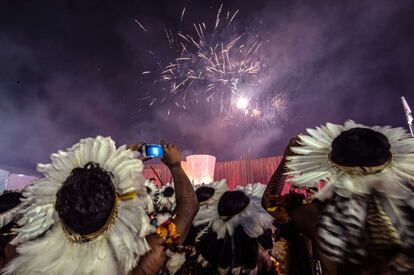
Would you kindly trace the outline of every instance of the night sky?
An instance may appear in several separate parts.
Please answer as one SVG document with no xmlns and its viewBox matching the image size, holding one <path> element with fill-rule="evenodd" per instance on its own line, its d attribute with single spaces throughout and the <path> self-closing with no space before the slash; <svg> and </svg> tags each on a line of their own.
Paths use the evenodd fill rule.
<svg viewBox="0 0 414 275">
<path fill-rule="evenodd" d="M 254 158 L 281 154 L 289 138 L 309 127 L 328 122 L 342 123 L 349 118 L 361 123 L 407 127 L 399 96 L 404 96 L 414 108 L 414 0 L 387 1 L 315 1 L 277 0 L 179 1 L 141 1 L 42 1 L 2 0 L 0 4 L 0 164 L 32 169 L 37 162 L 47 162 L 50 154 L 59 149 L 64 149 L 86 136 L 110 135 L 120 144 L 142 141 L 157 142 L 162 138 L 177 144 L 186 154 L 205 153 L 216 155 L 220 161 L 244 157 Z M 221 34 L 224 40 L 241 31 L 246 33 L 245 39 L 257 39 L 264 42 L 257 55 L 262 70 L 257 76 L 260 81 L 254 92 L 256 100 L 266 101 L 271 95 L 284 100 L 279 109 L 267 110 L 272 123 L 253 120 L 241 114 L 233 115 L 231 123 L 223 127 L 224 114 L 217 109 L 218 102 L 202 102 L 189 106 L 187 111 L 174 107 L 174 98 L 170 97 L 162 103 L 158 101 L 150 107 L 145 97 L 160 98 L 167 92 L 162 85 L 153 84 L 157 77 L 158 63 L 167 64 L 177 56 L 177 49 L 169 47 L 163 28 L 191 32 L 193 22 L 213 23 L 221 2 L 224 10 L 234 11 L 240 9 L 231 29 Z M 135 21 L 137 18 L 149 32 L 144 32 Z M 180 24 L 180 15 L 184 6 L 187 12 Z M 146 70 L 156 72 L 149 75 L 141 75 Z"/>
</svg>

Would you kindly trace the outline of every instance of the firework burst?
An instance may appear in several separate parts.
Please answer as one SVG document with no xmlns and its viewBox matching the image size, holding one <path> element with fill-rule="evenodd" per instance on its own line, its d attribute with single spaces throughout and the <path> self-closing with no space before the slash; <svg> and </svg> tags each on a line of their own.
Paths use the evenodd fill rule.
<svg viewBox="0 0 414 275">
<path fill-rule="evenodd" d="M 154 97 L 151 102 L 163 102 L 167 97 L 169 102 L 174 102 L 173 107 L 182 108 L 188 110 L 191 105 L 206 102 L 212 102 L 219 103 L 220 111 L 228 110 L 228 105 L 232 97 L 238 97 L 242 96 L 240 89 L 241 85 L 254 85 L 261 67 L 260 63 L 256 56 L 262 44 L 254 35 L 243 33 L 235 35 L 233 23 L 239 11 L 224 13 L 222 3 L 212 23 L 193 23 L 192 33 L 180 31 L 174 32 L 167 28 L 164 29 L 168 44 L 170 48 L 176 49 L 178 56 L 162 68 L 157 83 L 167 84 L 166 94 L 162 95 L 162 100 Z M 184 7 L 178 19 L 183 22 L 186 11 Z M 144 32 L 149 32 L 139 21 L 134 20 Z M 149 71 L 144 71 L 143 75 L 152 73 Z"/>
</svg>

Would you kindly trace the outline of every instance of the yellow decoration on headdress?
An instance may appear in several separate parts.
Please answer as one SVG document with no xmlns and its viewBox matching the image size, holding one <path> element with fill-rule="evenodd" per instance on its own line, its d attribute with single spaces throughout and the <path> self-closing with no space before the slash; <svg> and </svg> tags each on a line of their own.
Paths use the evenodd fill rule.
<svg viewBox="0 0 414 275">
<path fill-rule="evenodd" d="M 137 193 L 133 191 L 131 192 L 130 192 L 123 194 L 117 194 L 117 197 L 122 201 L 126 201 L 134 199 L 137 197 Z"/>
<path fill-rule="evenodd" d="M 375 174 L 380 172 L 386 168 L 391 162 L 392 158 L 392 154 L 390 157 L 385 163 L 377 166 L 363 167 L 365 166 L 346 166 L 340 165 L 336 163 L 332 160 L 330 153 L 329 155 L 329 159 L 337 169 L 338 169 L 349 174 L 356 175 L 366 175 Z"/>
</svg>

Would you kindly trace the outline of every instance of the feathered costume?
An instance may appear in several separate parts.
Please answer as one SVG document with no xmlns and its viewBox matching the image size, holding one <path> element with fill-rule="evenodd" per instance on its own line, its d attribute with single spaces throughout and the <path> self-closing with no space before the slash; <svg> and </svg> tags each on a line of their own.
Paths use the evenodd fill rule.
<svg viewBox="0 0 414 275">
<path fill-rule="evenodd" d="M 197 227 L 198 226 L 204 224 L 208 224 L 211 218 L 214 214 L 216 210 L 217 204 L 221 196 L 227 191 L 228 191 L 227 182 L 224 178 L 223 180 L 206 185 L 204 186 L 209 187 L 210 187 L 214 189 L 214 194 L 208 199 L 200 203 L 199 204 L 199 210 L 193 221 L 193 225 Z"/>
<path fill-rule="evenodd" d="M 147 191 L 147 195 L 145 199 L 147 207 L 146 209 L 151 221 L 152 226 L 157 227 L 166 223 L 170 222 L 173 215 L 173 211 L 175 207 L 175 191 L 172 185 L 168 184 L 162 187 L 163 188 L 159 188 L 151 181 L 147 180 L 145 184 Z M 177 247 L 174 247 L 173 250 L 169 249 L 166 250 L 166 254 L 168 259 L 165 265 L 165 270 L 160 271 L 159 274 L 175 274 L 182 266 L 185 262 L 185 253 L 181 252 L 181 246 Z"/>
<path fill-rule="evenodd" d="M 18 236 L 11 243 L 17 246 L 18 256 L 2 271 L 6 274 L 127 274 L 135 267 L 139 260 L 150 248 L 145 238 L 151 229 L 148 217 L 144 209 L 146 205 L 139 199 L 146 195 L 143 172 L 143 165 L 141 161 L 135 158 L 135 153 L 124 146 L 116 148 L 114 142 L 108 137 L 85 138 L 66 151 L 60 151 L 51 155 L 51 163 L 38 165 L 37 170 L 45 176 L 26 188 L 23 193 L 24 198 L 21 213 L 24 217 L 18 222 L 21 227 L 17 229 Z M 85 237 L 66 229 L 55 208 L 56 195 L 73 169 L 84 166 L 90 162 L 98 163 L 105 171 L 112 173 L 114 189 L 116 193 L 114 208 L 108 219 L 107 226 L 85 241 Z"/>
<path fill-rule="evenodd" d="M 227 183 L 225 179 L 222 180 L 198 187 L 196 191 L 197 198 L 199 202 L 199 210 L 196 215 L 194 219 L 191 227 L 186 239 L 183 244 L 185 246 L 192 247 L 195 245 L 195 241 L 198 234 L 207 226 L 217 210 L 217 204 L 221 196 L 224 192 L 228 191 Z M 210 188 L 214 191 L 208 199 L 201 198 L 199 190 L 200 191 L 205 188 Z"/>
<path fill-rule="evenodd" d="M 159 191 L 157 186 L 150 180 L 146 180 L 145 183 L 147 194 L 144 199 L 146 207 L 146 210 L 149 215 L 153 214 L 155 210 L 155 205 L 156 199 L 158 196 Z"/>
<path fill-rule="evenodd" d="M 175 192 L 173 184 L 167 184 L 163 186 L 159 189 L 158 197 L 157 195 L 156 200 L 156 206 L 157 212 L 161 212 L 162 213 L 166 212 L 170 213 L 174 210 L 175 206 Z"/>
<path fill-rule="evenodd" d="M 265 188 L 257 183 L 249 192 L 242 190 L 224 193 L 219 200 L 218 206 L 214 208 L 214 212 L 210 219 L 209 224 L 198 236 L 196 242 L 196 250 L 198 254 L 198 262 L 211 273 L 228 274 L 237 274 L 257 271 L 257 260 L 259 252 L 259 245 L 258 238 L 264 234 L 267 229 L 271 229 L 273 219 L 261 206 L 259 202 Z M 228 193 L 236 193 L 236 192 L 250 193 L 247 204 L 235 214 L 230 216 L 220 216 L 219 211 L 220 203 Z M 230 197 L 230 204 L 233 202 Z"/>
<path fill-rule="evenodd" d="M 289 157 L 288 167 L 291 171 L 292 181 L 299 186 L 314 186 L 322 179 L 328 184 L 314 197 L 326 203 L 326 207 L 320 219 L 318 226 L 319 247 L 327 257 L 338 264 L 349 264 L 357 266 L 372 266 L 379 261 L 396 257 L 393 264 L 397 270 L 408 270 L 414 266 L 414 194 L 409 182 L 414 180 L 414 138 L 410 138 L 407 132 L 403 128 L 380 127 L 368 127 L 348 120 L 344 125 L 337 125 L 329 123 L 323 126 L 307 130 L 308 135 L 300 135 L 300 147 L 291 148 L 298 155 Z M 341 165 L 334 161 L 331 155 L 333 141 L 344 132 L 355 128 L 370 129 L 385 136 L 390 146 L 389 152 L 391 157 L 385 162 L 376 166 L 347 166 Z"/>
</svg>

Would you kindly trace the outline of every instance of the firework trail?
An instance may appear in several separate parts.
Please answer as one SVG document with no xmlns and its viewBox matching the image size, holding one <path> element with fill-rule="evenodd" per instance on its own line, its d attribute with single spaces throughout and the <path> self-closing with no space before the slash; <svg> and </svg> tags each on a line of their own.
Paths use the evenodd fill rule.
<svg viewBox="0 0 414 275">
<path fill-rule="evenodd" d="M 148 32 L 146 28 L 136 19 L 134 19 L 134 20 L 144 32 Z"/>
<path fill-rule="evenodd" d="M 183 19 L 186 9 L 185 6 L 182 11 L 180 19 L 180 23 L 182 23 Z"/>
</svg>

